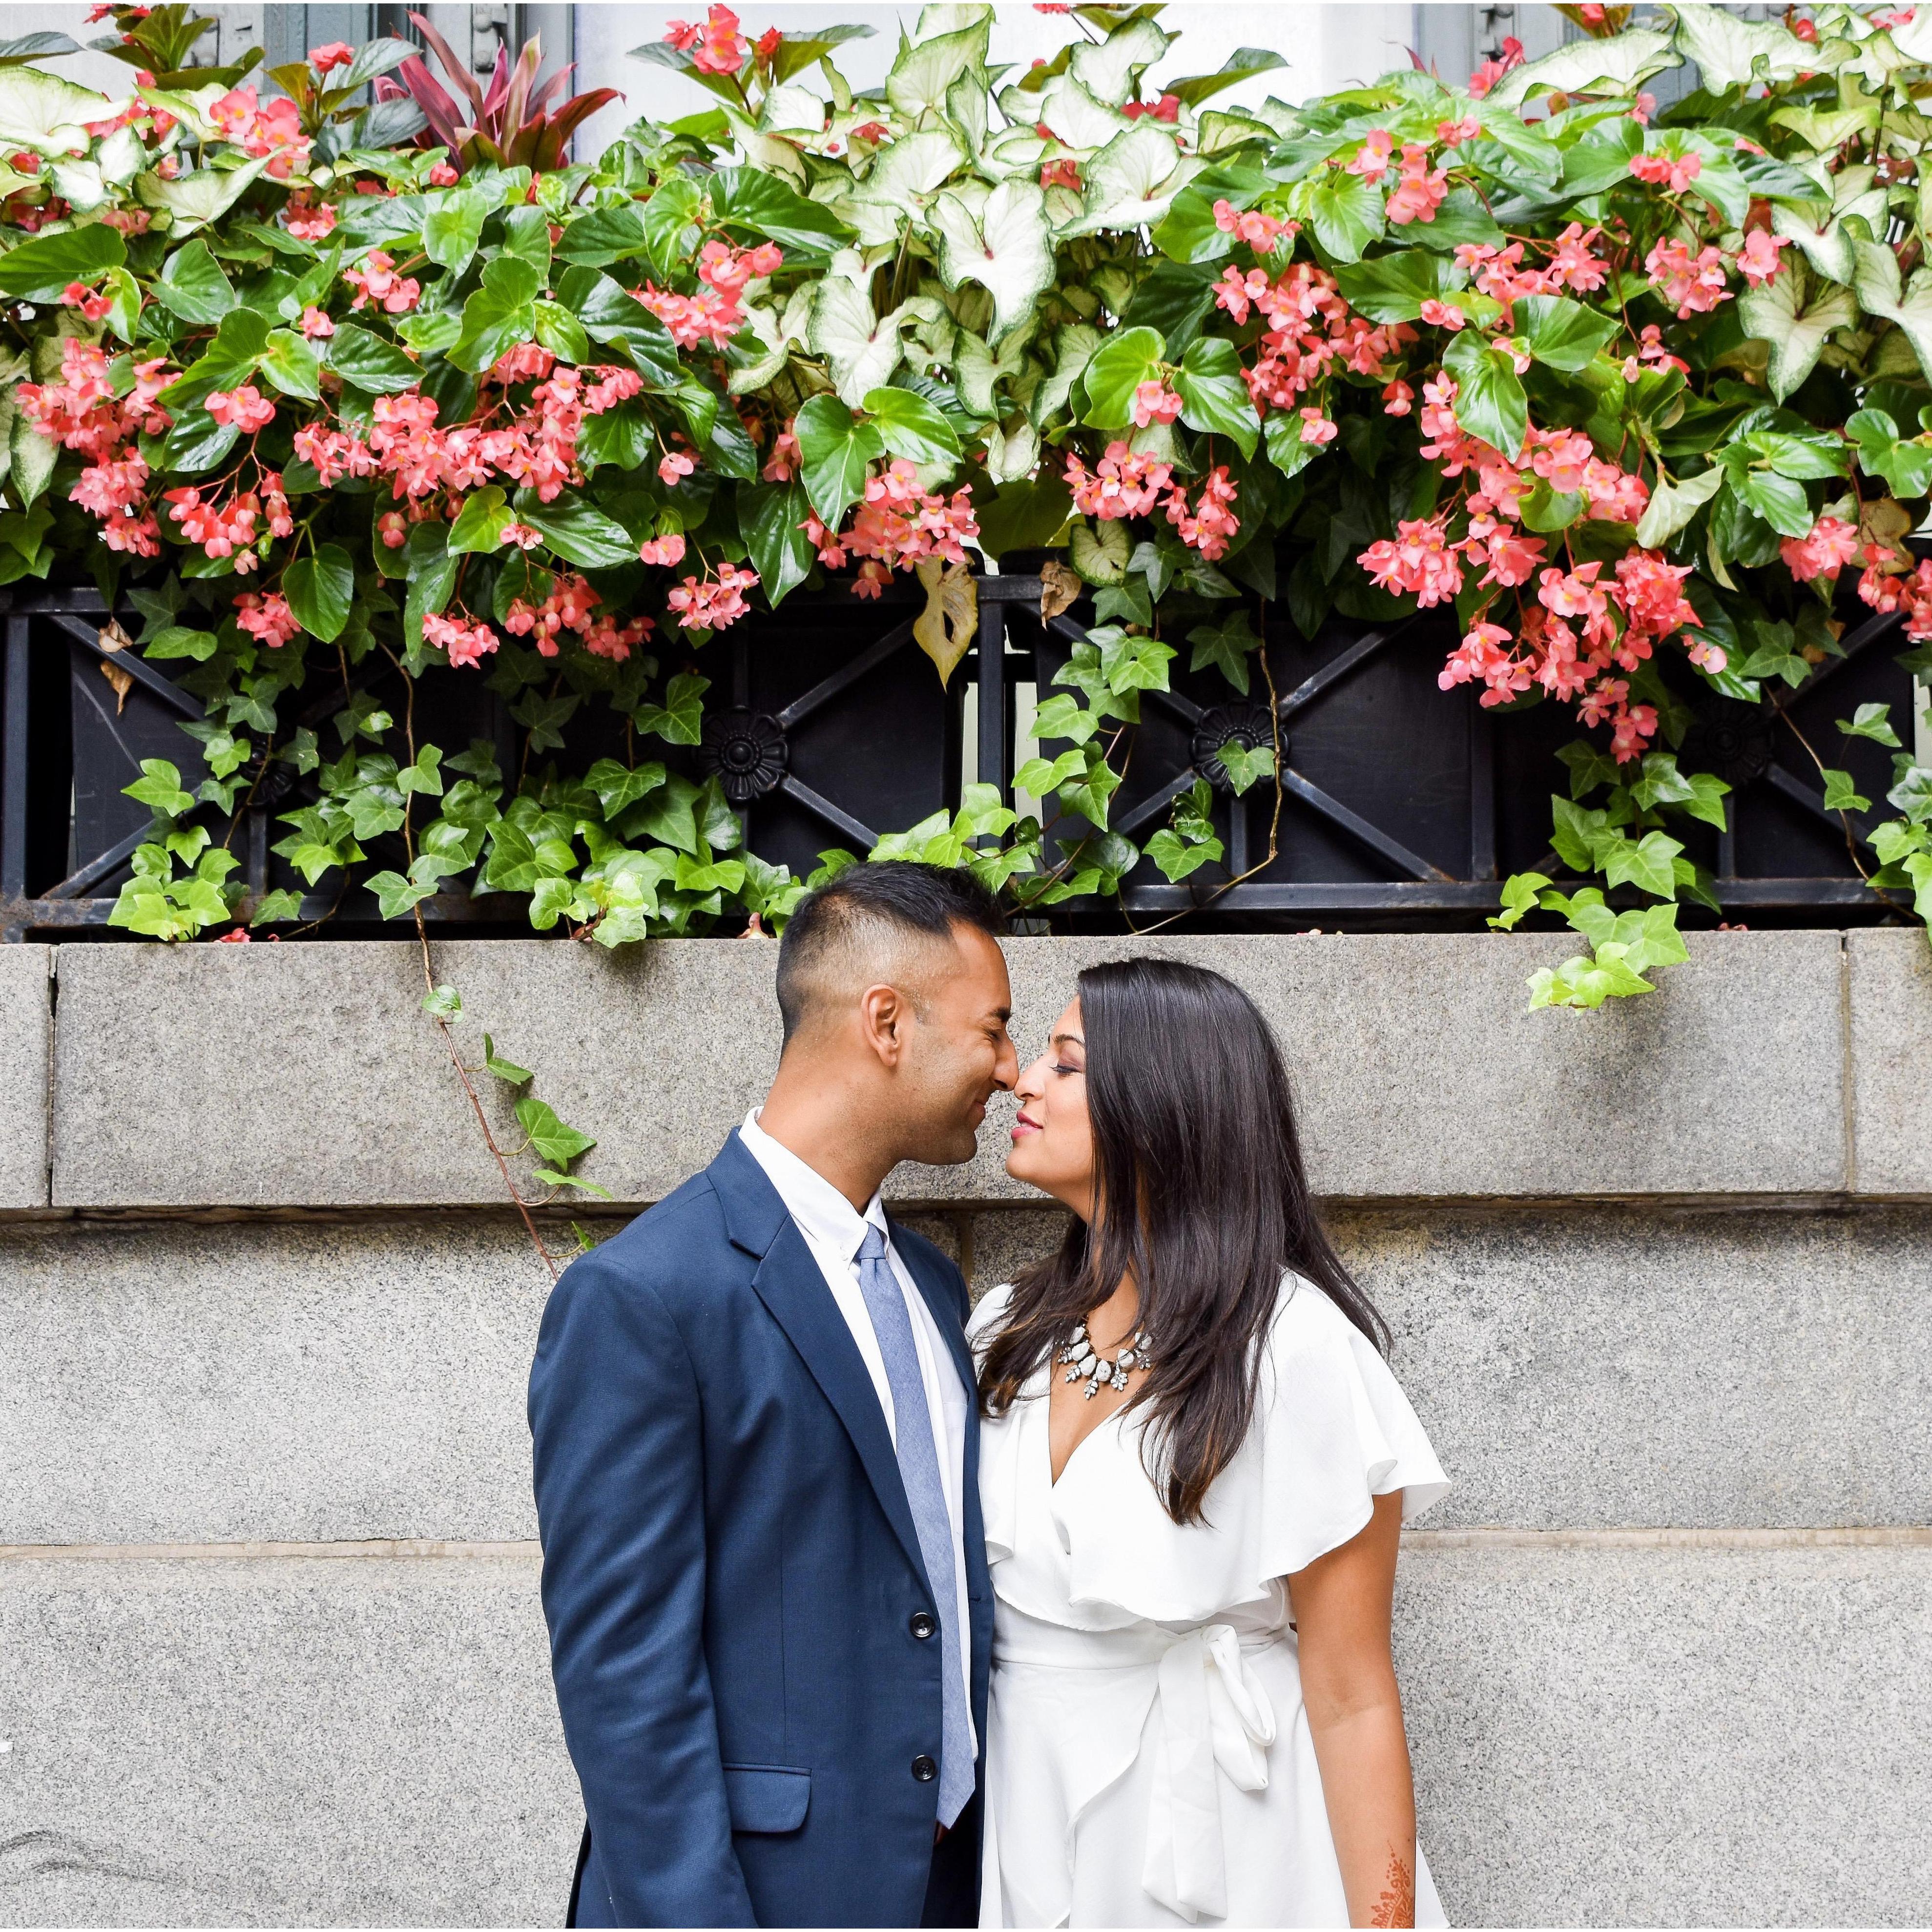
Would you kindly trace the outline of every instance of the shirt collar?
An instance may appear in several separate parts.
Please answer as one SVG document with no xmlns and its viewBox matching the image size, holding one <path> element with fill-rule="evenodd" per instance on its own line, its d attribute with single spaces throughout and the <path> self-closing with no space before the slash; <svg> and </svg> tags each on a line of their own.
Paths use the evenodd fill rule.
<svg viewBox="0 0 1932 1932">
<path fill-rule="evenodd" d="M 760 1109 L 754 1108 L 740 1127 L 740 1141 L 768 1176 L 784 1205 L 806 1237 L 851 1260 L 858 1256 L 868 1224 L 877 1227 L 890 1244 L 890 1232 L 879 1193 L 875 1192 L 862 1217 L 844 1195 L 800 1156 L 764 1131 L 758 1124 Z"/>
</svg>

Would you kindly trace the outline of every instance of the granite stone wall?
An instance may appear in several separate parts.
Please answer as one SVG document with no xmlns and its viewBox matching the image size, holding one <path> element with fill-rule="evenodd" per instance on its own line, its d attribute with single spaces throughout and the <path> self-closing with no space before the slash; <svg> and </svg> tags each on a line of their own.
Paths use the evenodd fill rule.
<svg viewBox="0 0 1932 1932">
<path fill-rule="evenodd" d="M 1932 972 L 1922 938 L 1870 932 L 1712 935 L 1654 997 L 1592 1016 L 1522 1012 L 1522 976 L 1560 954 L 1548 938 L 1210 940 L 1162 946 L 1234 972 L 1265 1004 L 1286 1042 L 1337 1239 L 1396 1330 L 1395 1363 L 1456 1486 L 1406 1541 L 1398 1645 L 1429 1855 L 1453 1917 L 1479 1924 L 1920 1923 L 1932 1879 L 1923 1822 L 1932 1805 L 1932 1412 L 1925 1364 L 1932 1358 Z M 580 1812 L 549 1694 L 529 1492 L 523 1381 L 549 1281 L 509 1213 L 427 1023 L 406 946 L 182 948 L 0 949 L 0 1924 L 560 1923 Z M 627 1205 L 651 1199 L 698 1163 L 760 1090 L 776 1048 L 767 946 L 698 942 L 615 959 L 545 943 L 439 946 L 436 974 L 463 991 L 470 1039 L 486 1028 L 601 1144 L 585 1166 Z M 982 1289 L 1058 1238 L 1058 1214 L 1025 1204 L 988 1156 L 966 1171 L 898 1176 L 898 1210 L 955 1252 Z M 1120 948 L 1026 940 L 1012 947 L 1022 1040 L 1037 1037 L 1083 962 Z"/>
</svg>

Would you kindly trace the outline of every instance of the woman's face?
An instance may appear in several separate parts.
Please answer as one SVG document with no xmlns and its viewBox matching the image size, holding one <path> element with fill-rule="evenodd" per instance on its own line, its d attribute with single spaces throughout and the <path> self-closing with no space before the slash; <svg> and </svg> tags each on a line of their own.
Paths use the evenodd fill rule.
<svg viewBox="0 0 1932 1932">
<path fill-rule="evenodd" d="M 1084 1220 L 1091 1220 L 1094 1187 L 1094 1144 L 1086 1094 L 1085 1052 L 1080 1004 L 1076 998 L 1054 1024 L 1046 1051 L 1022 1072 L 1015 1090 L 1020 1104 L 1006 1166 L 1010 1174 L 1060 1201 Z"/>
</svg>

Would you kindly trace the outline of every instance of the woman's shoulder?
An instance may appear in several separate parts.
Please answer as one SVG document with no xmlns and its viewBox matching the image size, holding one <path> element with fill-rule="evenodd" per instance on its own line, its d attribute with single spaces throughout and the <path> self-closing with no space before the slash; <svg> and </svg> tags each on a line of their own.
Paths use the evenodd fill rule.
<svg viewBox="0 0 1932 1932">
<path fill-rule="evenodd" d="M 966 1332 L 969 1342 L 976 1346 L 989 1340 L 1004 1324 L 1009 1313 L 1014 1291 L 1012 1282 L 1004 1282 L 990 1288 L 975 1302 L 968 1321 Z"/>
</svg>

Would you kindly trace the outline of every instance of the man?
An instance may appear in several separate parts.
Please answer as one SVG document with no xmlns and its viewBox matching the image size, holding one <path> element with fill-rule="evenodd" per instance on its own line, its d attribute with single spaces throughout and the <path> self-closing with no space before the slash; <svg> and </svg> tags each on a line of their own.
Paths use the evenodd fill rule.
<svg viewBox="0 0 1932 1932">
<path fill-rule="evenodd" d="M 706 1171 L 566 1272 L 545 1311 L 529 1391 L 546 1606 L 559 1706 L 588 1815 L 569 1922 L 588 1925 L 970 1924 L 976 1921 L 981 1748 L 992 1616 L 978 1503 L 976 1418 L 962 1276 L 934 1246 L 886 1219 L 878 1190 L 899 1161 L 953 1164 L 970 1159 L 988 1100 L 1018 1076 L 997 908 L 969 874 L 897 862 L 854 866 L 801 903 L 782 940 L 776 979 L 784 1045 L 771 1090 Z"/>
</svg>

